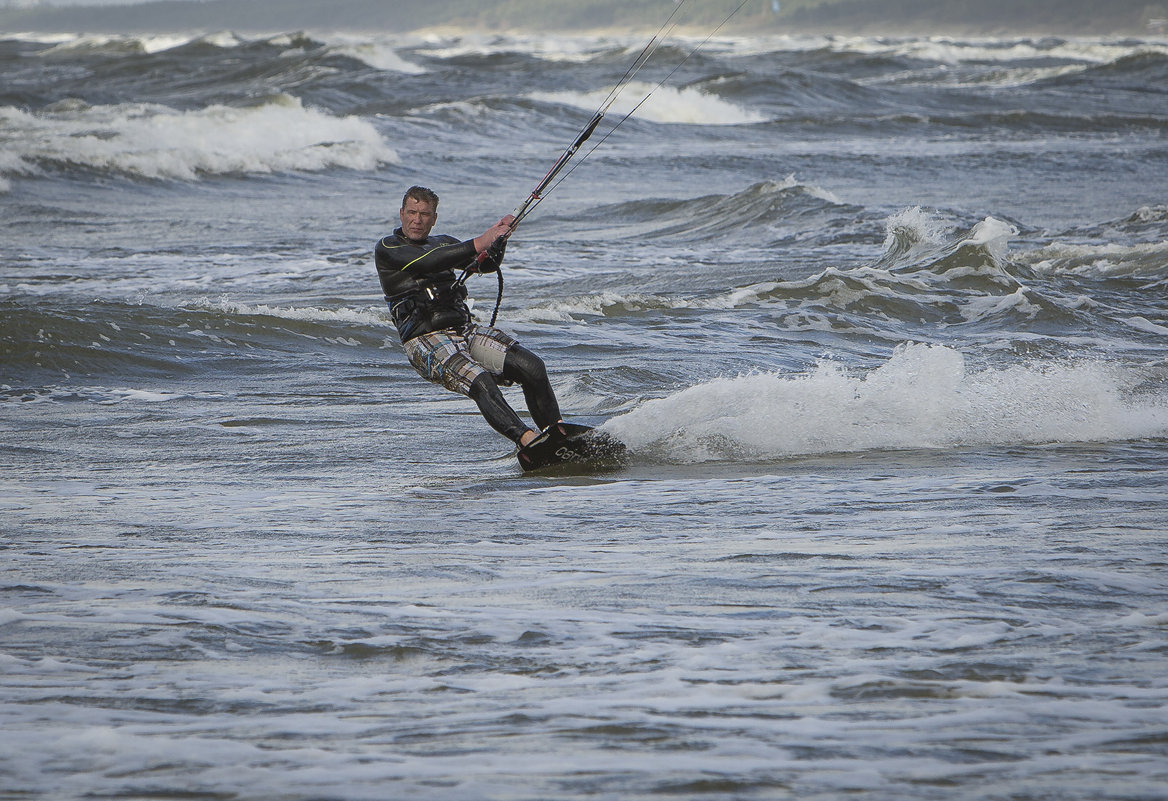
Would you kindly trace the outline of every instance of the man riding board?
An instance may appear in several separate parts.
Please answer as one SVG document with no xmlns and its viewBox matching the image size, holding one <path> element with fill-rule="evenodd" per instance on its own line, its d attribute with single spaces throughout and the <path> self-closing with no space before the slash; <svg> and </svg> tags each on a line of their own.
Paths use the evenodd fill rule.
<svg viewBox="0 0 1168 801">
<path fill-rule="evenodd" d="M 502 330 L 475 322 L 466 303 L 467 292 L 455 273 L 470 267 L 473 272 L 498 271 L 515 217 L 508 215 L 473 239 L 462 241 L 447 235 L 430 235 L 437 220 L 438 195 L 426 188 L 414 185 L 405 193 L 399 215 L 402 226 L 376 244 L 374 254 L 378 276 L 408 360 L 422 377 L 473 399 L 485 419 L 497 431 L 522 447 L 538 436 L 539 431 L 563 420 L 543 361 Z M 523 422 L 505 399 L 499 386 L 520 383 L 537 431 Z"/>
</svg>

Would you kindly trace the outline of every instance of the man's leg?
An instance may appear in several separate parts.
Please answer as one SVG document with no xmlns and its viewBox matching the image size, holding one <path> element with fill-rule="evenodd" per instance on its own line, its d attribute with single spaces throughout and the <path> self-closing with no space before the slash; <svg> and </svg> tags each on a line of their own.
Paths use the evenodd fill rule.
<svg viewBox="0 0 1168 801">
<path fill-rule="evenodd" d="M 508 382 L 517 382 L 521 384 L 529 410 L 536 425 L 541 430 L 561 420 L 560 411 L 543 362 L 530 351 L 520 345 L 513 337 L 499 329 L 486 326 L 475 325 L 468 328 L 467 337 L 470 356 L 498 379 Z M 520 444 L 525 444 L 539 432 L 533 431 L 523 435 Z"/>
<path fill-rule="evenodd" d="M 518 416 L 504 398 L 492 373 L 469 355 L 469 343 L 460 333 L 449 331 L 427 333 L 410 340 L 404 346 L 408 358 L 419 374 L 431 381 L 474 400 L 483 416 L 494 429 L 518 444 L 525 444 L 537 435 Z M 497 371 L 502 369 L 504 350 L 503 346 L 498 346 Z"/>
<path fill-rule="evenodd" d="M 519 445 L 525 444 L 536 436 L 536 432 L 530 430 L 506 401 L 495 380 L 489 373 L 483 372 L 471 383 L 468 394 L 476 403 L 487 422 L 497 431 Z"/>
<path fill-rule="evenodd" d="M 522 387 L 529 412 L 538 427 L 542 430 L 562 419 L 556 396 L 550 382 L 544 362 L 532 352 L 516 342 L 507 349 L 501 376 L 506 380 L 519 383 Z"/>
</svg>

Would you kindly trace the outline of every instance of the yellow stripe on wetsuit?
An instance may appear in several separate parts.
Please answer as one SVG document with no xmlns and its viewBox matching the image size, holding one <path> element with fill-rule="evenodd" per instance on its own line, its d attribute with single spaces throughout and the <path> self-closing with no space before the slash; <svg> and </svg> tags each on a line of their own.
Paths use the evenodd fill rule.
<svg viewBox="0 0 1168 801">
<path fill-rule="evenodd" d="M 465 243 L 459 242 L 438 245 L 431 249 L 426 251 L 419 257 L 401 267 L 399 271 L 404 271 L 428 256 L 444 248 L 459 246 Z M 386 250 L 392 250 L 408 246 L 399 244 L 391 245 L 386 244 L 392 237 L 385 237 L 382 241 L 382 247 Z M 417 247 L 416 245 L 411 247 Z"/>
</svg>

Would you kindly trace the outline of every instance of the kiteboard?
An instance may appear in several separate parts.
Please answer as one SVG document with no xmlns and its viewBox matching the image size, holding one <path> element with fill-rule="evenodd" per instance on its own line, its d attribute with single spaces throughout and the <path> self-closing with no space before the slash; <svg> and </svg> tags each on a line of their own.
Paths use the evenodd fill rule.
<svg viewBox="0 0 1168 801">
<path fill-rule="evenodd" d="M 606 433 L 584 425 L 560 422 L 548 427 L 535 439 L 518 450 L 516 456 L 524 471 L 530 471 L 557 465 L 572 464 L 619 464 L 625 455 L 626 447 L 621 441 Z"/>
</svg>

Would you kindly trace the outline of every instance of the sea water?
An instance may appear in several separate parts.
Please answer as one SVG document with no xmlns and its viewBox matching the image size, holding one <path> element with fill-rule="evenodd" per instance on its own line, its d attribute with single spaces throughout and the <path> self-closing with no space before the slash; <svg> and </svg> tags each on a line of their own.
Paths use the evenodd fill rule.
<svg viewBox="0 0 1168 801">
<path fill-rule="evenodd" d="M 394 228 L 403 189 L 418 182 L 442 195 L 438 230 L 471 238 L 523 200 L 593 114 L 645 43 L 634 36 L 337 35 L 310 31 L 266 36 L 6 35 L 0 46 L 0 549 L 0 798 L 463 799 L 1159 799 L 1168 780 L 1168 477 L 1168 102 L 1168 43 L 1161 39 L 735 37 L 670 40 L 625 91 L 568 175 L 514 234 L 505 263 L 499 323 L 546 360 L 566 418 L 604 428 L 630 446 L 625 465 L 527 475 L 469 401 L 422 381 L 406 363 L 377 286 L 371 246 Z M 469 282 L 479 317 L 490 319 L 499 286 L 487 275 Z"/>
</svg>

